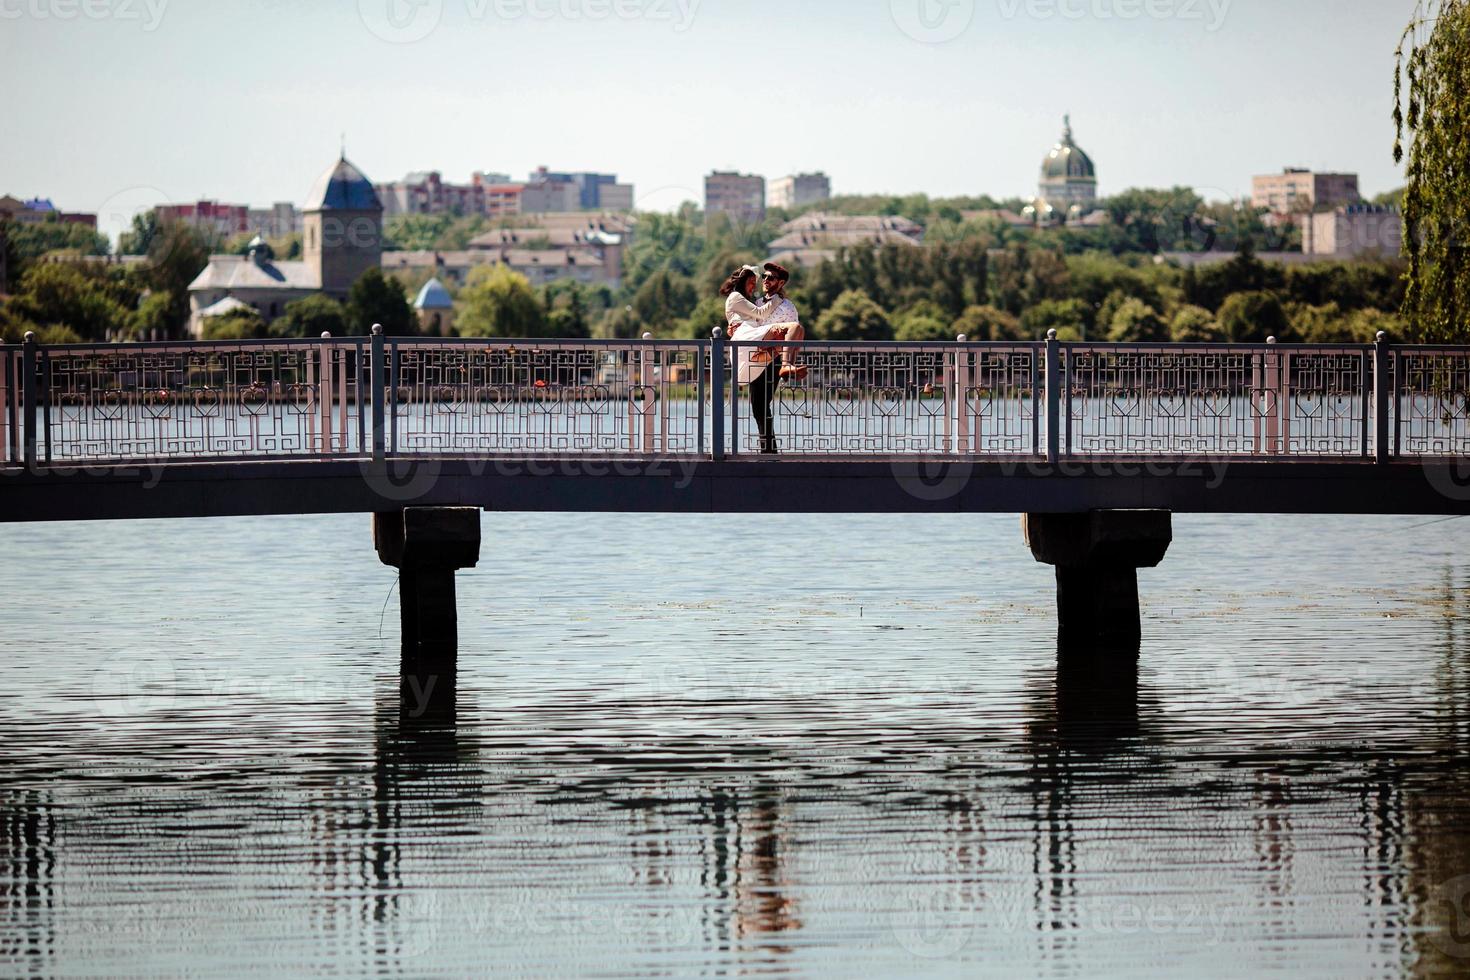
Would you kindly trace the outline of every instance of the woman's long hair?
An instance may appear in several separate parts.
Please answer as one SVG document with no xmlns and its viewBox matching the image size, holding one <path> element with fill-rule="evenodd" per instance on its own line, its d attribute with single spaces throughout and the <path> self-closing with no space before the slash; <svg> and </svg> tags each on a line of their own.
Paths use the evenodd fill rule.
<svg viewBox="0 0 1470 980">
<path fill-rule="evenodd" d="M 755 277 L 756 271 L 748 266 L 742 266 L 733 273 L 720 288 L 719 293 L 720 297 L 727 297 L 734 293 L 746 295 L 745 282 L 748 277 Z"/>
</svg>

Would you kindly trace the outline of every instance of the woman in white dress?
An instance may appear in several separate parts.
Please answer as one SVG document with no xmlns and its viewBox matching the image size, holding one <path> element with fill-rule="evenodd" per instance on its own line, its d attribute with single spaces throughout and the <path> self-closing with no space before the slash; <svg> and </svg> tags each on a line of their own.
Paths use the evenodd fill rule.
<svg viewBox="0 0 1470 980">
<path fill-rule="evenodd" d="M 794 322 L 768 322 L 785 302 L 784 296 L 776 294 L 761 302 L 756 302 L 756 288 L 761 271 L 753 266 L 743 266 L 733 273 L 719 291 L 725 297 L 729 338 L 738 341 L 769 341 L 800 339 L 801 326 Z M 752 409 L 760 435 L 760 452 L 773 454 L 778 452 L 774 431 L 774 398 L 784 373 L 780 348 L 744 346 L 737 349 L 736 383 L 750 386 Z"/>
</svg>

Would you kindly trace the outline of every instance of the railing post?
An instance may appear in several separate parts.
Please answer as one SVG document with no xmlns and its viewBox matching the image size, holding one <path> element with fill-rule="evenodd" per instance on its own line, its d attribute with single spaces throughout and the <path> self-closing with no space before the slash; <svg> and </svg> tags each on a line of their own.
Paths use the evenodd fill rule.
<svg viewBox="0 0 1470 980">
<path fill-rule="evenodd" d="M 650 345 L 643 348 L 640 355 L 640 375 L 639 414 L 641 418 L 642 438 L 642 452 L 651 456 L 655 451 L 654 418 L 654 406 L 650 399 L 653 395 L 654 375 L 654 348 Z M 654 334 L 645 332 L 642 339 L 646 342 L 652 341 Z"/>
<path fill-rule="evenodd" d="M 966 335 L 960 333 L 956 340 L 958 346 L 955 352 L 953 389 L 954 409 L 953 413 L 946 412 L 946 424 L 947 428 L 952 413 L 955 422 L 954 439 L 950 449 L 957 455 L 968 455 L 971 450 L 967 397 L 970 384 L 969 378 L 970 356 L 965 346 L 968 339 Z"/>
<path fill-rule="evenodd" d="M 4 462 L 13 464 L 21 461 L 19 410 L 19 400 L 16 388 L 19 382 L 17 378 L 18 366 L 17 352 L 10 349 L 9 345 L 0 345 L 0 359 L 3 359 L 3 379 L 0 384 L 3 389 L 4 406 L 0 411 L 0 426 L 4 432 Z"/>
<path fill-rule="evenodd" d="M 37 461 L 37 404 L 39 396 L 38 363 L 38 348 L 34 331 L 25 333 L 22 350 L 23 444 L 23 461 L 26 469 L 34 469 Z"/>
<path fill-rule="evenodd" d="M 376 323 L 372 328 L 369 378 L 372 415 L 372 459 L 380 463 L 385 458 L 384 363 L 385 346 L 382 326 Z"/>
<path fill-rule="evenodd" d="M 1267 337 L 1266 343 L 1271 350 L 1265 355 L 1264 390 L 1269 396 L 1268 403 L 1262 407 L 1268 410 L 1265 415 L 1265 433 L 1266 453 L 1271 456 L 1285 453 L 1282 441 L 1283 396 L 1285 392 L 1285 386 L 1280 355 L 1274 349 L 1278 342 L 1276 336 Z"/>
<path fill-rule="evenodd" d="M 712 459 L 717 462 L 725 459 L 724 406 L 726 344 L 724 330 L 717 326 L 712 332 L 712 339 L 710 363 L 711 389 L 711 419 Z"/>
<path fill-rule="evenodd" d="M 1047 332 L 1046 347 L 1046 394 L 1047 458 L 1049 464 L 1056 465 L 1060 458 L 1061 436 L 1061 380 L 1060 347 L 1057 331 L 1052 329 Z"/>
<path fill-rule="evenodd" d="M 1374 388 L 1375 460 L 1380 465 L 1388 463 L 1392 456 L 1390 441 L 1390 416 L 1391 406 L 1390 394 L 1393 387 L 1392 359 L 1386 332 L 1381 331 L 1376 334 L 1374 349 Z"/>
<path fill-rule="evenodd" d="M 331 332 L 325 331 L 321 334 L 320 357 L 320 364 L 318 372 L 318 412 L 320 420 L 320 449 L 323 455 L 330 455 L 333 451 L 333 441 L 332 424 L 334 401 L 334 384 L 331 357 Z"/>
</svg>

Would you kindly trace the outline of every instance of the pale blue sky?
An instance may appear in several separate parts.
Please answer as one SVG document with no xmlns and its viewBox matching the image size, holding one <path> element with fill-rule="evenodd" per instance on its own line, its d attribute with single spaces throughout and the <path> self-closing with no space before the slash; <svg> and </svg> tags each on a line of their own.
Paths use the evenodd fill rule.
<svg viewBox="0 0 1470 980">
<path fill-rule="evenodd" d="M 68 210 L 102 210 L 104 226 L 148 203 L 206 197 L 256 205 L 303 198 L 346 134 L 348 155 L 376 181 L 430 168 L 462 181 L 476 168 L 523 176 L 535 166 L 612 171 L 636 183 L 640 207 L 667 208 L 700 196 L 702 175 L 714 167 L 777 175 L 824 168 L 839 192 L 1029 195 L 1040 161 L 1070 110 L 1078 142 L 1097 160 L 1102 194 L 1137 186 L 1193 185 L 1213 199 L 1248 193 L 1250 176 L 1292 165 L 1358 171 L 1369 195 L 1400 182 L 1390 156 L 1392 54 L 1414 0 L 476 0 L 0 0 L 0 79 L 9 95 L 0 158 L 0 193 L 49 196 Z"/>
</svg>

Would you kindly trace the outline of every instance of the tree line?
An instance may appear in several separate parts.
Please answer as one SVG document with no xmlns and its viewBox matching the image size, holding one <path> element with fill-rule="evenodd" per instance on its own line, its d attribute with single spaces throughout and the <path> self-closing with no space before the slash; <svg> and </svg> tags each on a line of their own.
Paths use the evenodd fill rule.
<svg viewBox="0 0 1470 980">
<path fill-rule="evenodd" d="M 1398 259 L 1289 265 L 1257 256 L 1257 245 L 1280 246 L 1280 229 L 1265 229 L 1258 213 L 1204 202 L 1189 189 L 1128 191 L 1100 203 L 1112 220 L 1099 228 L 1018 228 L 971 212 L 1021 203 L 978 198 L 933 200 L 926 197 L 840 198 L 821 206 L 836 213 L 876 213 L 907 217 L 924 225 L 926 245 L 838 250 L 829 262 L 795 271 L 791 294 L 814 338 L 899 341 L 1039 339 L 1051 329 L 1070 339 L 1157 341 L 1369 341 L 1380 329 L 1405 340 L 1448 339 L 1444 330 L 1425 332 L 1403 315 L 1406 265 Z M 477 267 L 462 284 L 452 283 L 455 332 L 467 336 L 503 337 L 704 338 L 725 320 L 717 286 L 740 264 L 761 262 L 790 212 L 774 211 L 761 223 L 743 225 L 688 204 L 674 214 L 642 214 L 626 250 L 619 288 L 562 281 L 538 289 L 508 267 Z M 136 264 L 54 260 L 106 253 L 105 242 L 78 225 L 11 230 L 5 245 L 12 294 L 0 304 L 0 336 L 12 341 L 31 328 L 52 342 L 183 336 L 189 313 L 187 288 L 213 252 L 244 253 L 248 237 L 222 242 L 183 225 L 160 225 L 150 216 L 140 216 L 119 244 L 122 251 L 145 258 Z M 408 298 L 430 273 L 402 277 L 372 272 L 343 304 L 321 295 L 288 304 L 283 316 L 267 324 L 252 310 L 209 319 L 207 337 L 364 334 L 373 322 L 402 335 L 419 329 Z M 480 229 L 484 223 L 447 217 L 398 222 L 390 233 L 411 244 L 440 246 Z M 1212 244 L 1220 260 L 1196 266 L 1168 261 L 1165 252 L 1194 250 Z M 300 253 L 299 235 L 271 244 L 289 257 Z M 1235 253 L 1218 252 L 1222 241 L 1235 245 Z"/>
</svg>

